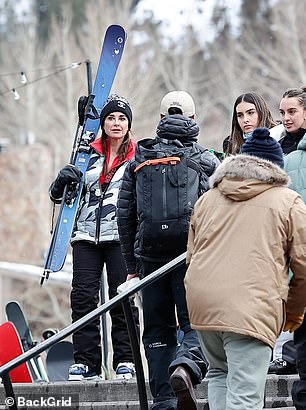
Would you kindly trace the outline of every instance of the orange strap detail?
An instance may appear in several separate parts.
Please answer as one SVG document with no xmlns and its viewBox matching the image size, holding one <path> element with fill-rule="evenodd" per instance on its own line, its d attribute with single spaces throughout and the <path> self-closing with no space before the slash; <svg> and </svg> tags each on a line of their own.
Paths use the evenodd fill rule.
<svg viewBox="0 0 306 410">
<path fill-rule="evenodd" d="M 170 164 L 175 165 L 176 163 L 181 161 L 180 157 L 176 157 L 174 156 L 172 157 L 165 157 L 149 160 L 147 160 L 141 163 L 135 168 L 134 172 L 136 172 L 143 167 L 149 165 L 166 164 Z"/>
</svg>

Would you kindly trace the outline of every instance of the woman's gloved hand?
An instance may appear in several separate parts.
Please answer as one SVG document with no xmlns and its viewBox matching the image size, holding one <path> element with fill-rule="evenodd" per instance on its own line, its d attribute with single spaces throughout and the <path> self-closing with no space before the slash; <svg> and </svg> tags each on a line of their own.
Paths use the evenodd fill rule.
<svg viewBox="0 0 306 410">
<path fill-rule="evenodd" d="M 80 182 L 83 174 L 75 165 L 69 164 L 62 168 L 59 172 L 55 180 L 51 185 L 49 190 L 51 199 L 58 200 L 62 198 L 64 191 L 66 185 L 77 184 Z"/>
</svg>

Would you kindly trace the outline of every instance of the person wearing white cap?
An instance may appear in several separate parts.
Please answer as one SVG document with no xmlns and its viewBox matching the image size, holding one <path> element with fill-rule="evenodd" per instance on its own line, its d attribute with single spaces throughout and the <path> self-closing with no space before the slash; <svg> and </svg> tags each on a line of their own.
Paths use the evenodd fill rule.
<svg viewBox="0 0 306 410">
<path fill-rule="evenodd" d="M 160 108 L 160 113 L 162 117 L 171 114 L 181 114 L 187 117 L 194 119 L 196 113 L 194 100 L 189 93 L 185 91 L 180 90 L 178 91 L 172 91 L 166 94 L 161 101 Z"/>
<path fill-rule="evenodd" d="M 179 155 L 184 153 L 195 154 L 198 161 L 195 166 L 198 170 L 194 186 L 187 176 L 180 174 L 180 184 L 175 184 L 175 174 L 179 172 L 173 163 L 171 171 L 163 165 L 155 165 L 153 180 L 158 173 L 177 187 L 186 185 L 186 198 L 192 190 L 197 196 L 208 190 L 208 177 L 213 174 L 220 161 L 208 150 L 197 143 L 199 127 L 194 120 L 195 106 L 193 99 L 186 91 L 172 91 L 163 97 L 160 107 L 161 119 L 156 130 L 156 137 L 138 141 L 134 159 L 129 162 L 124 174 L 118 202 L 118 225 L 122 251 L 127 264 L 128 279 L 138 276 L 145 277 L 186 250 L 189 219 L 186 224 L 186 240 L 175 234 L 160 247 L 162 233 L 158 229 L 152 233 L 156 226 L 169 226 L 158 223 L 153 224 L 152 219 L 147 222 L 143 215 L 148 208 L 156 213 L 156 208 L 161 204 L 177 206 L 176 202 L 168 199 L 174 197 L 168 192 L 169 185 L 161 185 L 157 193 L 151 191 L 149 181 L 145 186 L 140 184 L 144 179 L 144 164 L 151 161 L 144 161 L 144 157 L 149 158 L 156 154 L 154 165 L 160 159 L 175 159 L 169 152 L 175 152 Z M 150 389 L 153 397 L 152 410 L 197 410 L 197 405 L 193 386 L 201 382 L 207 370 L 205 359 L 201 352 L 196 333 L 191 329 L 185 295 L 184 279 L 186 271 L 185 264 L 174 269 L 167 275 L 143 289 L 142 294 L 144 323 L 143 342 L 149 370 Z M 176 327 L 177 321 L 183 334 L 183 339 L 178 350 Z M 153 235 L 158 235 L 154 244 L 150 249 L 148 243 Z M 172 220 L 168 223 L 173 227 L 180 224 L 180 219 L 176 219 L 174 224 Z M 172 211 L 163 209 L 160 218 Z M 167 190 L 167 199 L 162 195 Z M 141 208 L 144 202 L 146 210 Z M 139 168 L 143 173 L 139 174 Z"/>
<path fill-rule="evenodd" d="M 194 101 L 191 95 L 187 92 L 182 90 L 172 91 L 166 94 L 161 101 L 160 108 L 160 114 L 161 118 L 168 115 L 180 114 L 192 119 L 196 119 L 196 110 Z M 217 151 L 213 149 L 208 150 L 221 161 L 221 163 L 224 158 L 224 153 Z"/>
</svg>

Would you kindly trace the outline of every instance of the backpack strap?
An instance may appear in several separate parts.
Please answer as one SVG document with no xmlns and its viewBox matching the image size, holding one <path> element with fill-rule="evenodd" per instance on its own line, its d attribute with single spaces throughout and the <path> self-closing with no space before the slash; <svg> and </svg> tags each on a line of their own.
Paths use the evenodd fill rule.
<svg viewBox="0 0 306 410">
<path fill-rule="evenodd" d="M 176 163 L 181 161 L 180 157 L 174 156 L 170 157 L 165 157 L 149 160 L 147 160 L 141 163 L 135 168 L 134 172 L 136 172 L 143 167 L 149 165 L 166 164 L 170 164 L 175 165 Z"/>
</svg>

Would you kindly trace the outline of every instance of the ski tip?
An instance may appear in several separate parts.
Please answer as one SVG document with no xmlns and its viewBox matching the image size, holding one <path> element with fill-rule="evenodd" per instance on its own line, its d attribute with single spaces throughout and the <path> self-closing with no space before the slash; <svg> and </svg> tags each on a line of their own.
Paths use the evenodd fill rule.
<svg viewBox="0 0 306 410">
<path fill-rule="evenodd" d="M 108 26 L 107 29 L 107 30 L 118 29 L 116 30 L 121 30 L 125 32 L 126 31 L 123 26 L 122 26 L 118 24 L 112 24 Z"/>
<path fill-rule="evenodd" d="M 8 310 L 12 307 L 16 307 L 17 305 L 21 310 L 21 306 L 20 303 L 16 300 L 11 300 L 7 302 L 5 308 L 7 310 Z"/>
<path fill-rule="evenodd" d="M 106 36 L 112 33 L 118 35 L 119 35 L 123 37 L 124 41 L 127 39 L 127 33 L 123 26 L 117 24 L 113 24 L 113 25 L 108 26 L 106 30 L 105 36 Z"/>
</svg>

